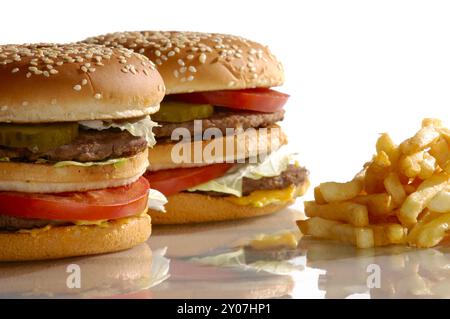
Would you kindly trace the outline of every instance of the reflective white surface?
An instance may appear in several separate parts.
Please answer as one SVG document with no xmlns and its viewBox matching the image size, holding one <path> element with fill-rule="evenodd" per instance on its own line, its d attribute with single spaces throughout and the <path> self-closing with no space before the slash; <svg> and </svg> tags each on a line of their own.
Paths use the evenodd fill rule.
<svg viewBox="0 0 450 319">
<path fill-rule="evenodd" d="M 450 247 L 445 244 L 433 249 L 420 250 L 404 247 L 395 247 L 360 250 L 340 243 L 302 238 L 297 248 L 274 251 L 255 251 L 244 246 L 257 235 L 277 233 L 288 230 L 296 231 L 295 220 L 302 216 L 297 210 L 289 209 L 275 215 L 241 221 L 185 226 L 174 226 L 156 227 L 148 243 L 127 251 L 97 256 L 75 258 L 53 261 L 26 263 L 0 264 L 0 297 L 5 298 L 160 298 L 430 298 L 450 298 Z M 67 272 L 68 265 L 79 265 L 80 273 L 80 288 L 69 288 L 68 283 L 72 274 Z"/>
</svg>

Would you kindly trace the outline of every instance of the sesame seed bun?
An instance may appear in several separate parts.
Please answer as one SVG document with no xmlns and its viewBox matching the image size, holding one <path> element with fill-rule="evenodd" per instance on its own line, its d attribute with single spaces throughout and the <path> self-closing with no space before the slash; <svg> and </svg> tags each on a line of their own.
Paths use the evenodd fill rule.
<svg viewBox="0 0 450 319">
<path fill-rule="evenodd" d="M 255 207 L 251 205 L 238 205 L 227 200 L 227 197 L 218 197 L 210 196 L 198 193 L 183 192 L 167 197 L 168 203 L 165 205 L 166 213 L 149 210 L 154 225 L 165 224 L 177 224 L 198 223 L 231 220 L 268 215 L 279 211 L 293 204 L 295 200 L 279 203 L 270 204 L 262 207 Z M 305 180 L 303 184 L 298 187 L 297 196 L 303 195 L 307 190 L 309 186 L 309 180 Z"/>
<path fill-rule="evenodd" d="M 53 164 L 43 164 L 12 162 L 0 162 L 0 191 L 14 191 L 32 193 L 55 193 L 73 191 L 82 191 L 127 185 L 135 181 L 145 172 L 148 165 L 148 155 L 146 150 L 134 156 L 114 164 L 86 166 L 88 167 L 72 165 L 57 167 Z"/>
<path fill-rule="evenodd" d="M 63 45 L 51 44 L 34 44 L 32 45 L 0 45 L 0 52 L 0 122 L 28 123 L 55 122 L 128 118 L 141 116 L 157 112 L 165 91 L 163 82 L 153 63 L 143 56 L 122 48 L 108 48 L 96 45 L 76 44 Z"/>
<path fill-rule="evenodd" d="M 0 232 L 0 261 L 23 261 L 53 259 L 60 258 L 104 253 L 124 250 L 130 248 L 146 241 L 149 237 L 151 233 L 151 218 L 146 214 L 144 215 L 126 218 L 110 221 L 106 227 L 102 227 L 93 225 L 85 226 L 64 226 L 51 228 L 47 230 L 34 233 Z"/>
<path fill-rule="evenodd" d="M 265 45 L 236 36 L 212 33 L 186 32 L 174 32 L 144 31 L 140 32 L 120 32 L 89 38 L 85 42 L 119 48 L 128 48 L 145 55 L 155 63 L 165 82 L 167 90 L 167 94 L 192 92 L 279 86 L 284 83 L 284 73 L 282 65 Z"/>
<path fill-rule="evenodd" d="M 231 136 L 217 137 L 209 141 L 203 141 L 205 140 L 190 142 L 187 148 L 191 150 L 191 161 L 183 163 L 177 163 L 172 156 L 172 151 L 176 152 L 180 144 L 172 142 L 160 142 L 149 150 L 149 161 L 150 165 L 148 170 L 153 171 L 176 168 L 184 168 L 210 165 L 214 163 L 235 162 L 246 159 L 251 155 L 260 155 L 277 149 L 281 146 L 287 143 L 287 137 L 278 125 L 272 125 L 267 128 L 267 134 L 261 134 L 261 130 L 250 130 Z M 210 154 L 204 150 L 212 146 L 217 145 L 217 149 L 222 148 L 222 152 L 213 153 L 207 158 L 203 158 L 203 161 L 199 162 L 194 161 L 196 149 L 200 149 L 202 154 Z M 228 145 L 234 145 L 233 149 Z M 199 144 L 200 147 L 195 147 Z"/>
</svg>

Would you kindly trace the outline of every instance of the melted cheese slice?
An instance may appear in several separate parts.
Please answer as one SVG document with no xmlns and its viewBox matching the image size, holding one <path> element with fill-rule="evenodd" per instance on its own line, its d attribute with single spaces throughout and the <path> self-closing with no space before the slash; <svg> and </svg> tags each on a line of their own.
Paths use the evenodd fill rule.
<svg viewBox="0 0 450 319">
<path fill-rule="evenodd" d="M 304 194 L 308 188 L 309 184 L 309 181 L 306 181 L 303 185 L 299 186 L 292 185 L 287 188 L 279 190 L 260 190 L 252 192 L 250 195 L 242 197 L 226 197 L 225 199 L 237 205 L 249 205 L 260 208 L 274 203 L 285 203 L 294 200 L 295 198 Z"/>
</svg>

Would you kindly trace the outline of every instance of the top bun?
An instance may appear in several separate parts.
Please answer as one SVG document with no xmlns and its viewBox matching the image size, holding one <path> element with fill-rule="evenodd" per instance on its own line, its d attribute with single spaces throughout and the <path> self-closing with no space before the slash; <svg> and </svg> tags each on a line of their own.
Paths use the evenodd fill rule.
<svg viewBox="0 0 450 319">
<path fill-rule="evenodd" d="M 55 44 L 28 44 L 24 45 L 0 45 L 0 122 L 28 123 L 115 119 L 138 117 L 157 112 L 165 92 L 164 83 L 153 63 L 143 56 L 123 48 L 108 48 L 96 45 L 78 44 L 61 45 Z"/>
<path fill-rule="evenodd" d="M 177 32 L 173 31 L 167 32 L 144 31 L 140 32 L 132 32 L 114 33 L 86 39 L 87 43 L 103 44 L 110 47 L 128 48 L 145 55 L 155 63 L 165 82 L 168 94 L 220 90 L 278 86 L 284 83 L 284 74 L 282 65 L 266 46 L 237 36 L 212 33 L 186 32 Z"/>
</svg>

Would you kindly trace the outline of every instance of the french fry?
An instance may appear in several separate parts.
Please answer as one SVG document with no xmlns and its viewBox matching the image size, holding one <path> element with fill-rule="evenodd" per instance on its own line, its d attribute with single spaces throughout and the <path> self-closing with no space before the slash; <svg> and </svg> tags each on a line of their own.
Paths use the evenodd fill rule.
<svg viewBox="0 0 450 319">
<path fill-rule="evenodd" d="M 416 224 L 415 226 L 408 236 L 408 243 L 413 246 L 420 248 L 425 248 L 432 247 L 438 244 L 442 241 L 450 227 L 450 214 L 448 213 L 446 214 L 440 214 L 440 216 L 434 218 L 430 221 Z"/>
<path fill-rule="evenodd" d="M 306 216 L 311 217 L 321 217 L 330 220 L 339 221 L 361 227 L 369 225 L 368 209 L 363 205 L 357 204 L 350 202 L 336 202 L 323 205 L 319 205 L 313 201 L 304 201 L 305 208 L 305 212 Z"/>
<path fill-rule="evenodd" d="M 382 151 L 376 155 L 373 160 L 373 162 L 377 165 L 381 167 L 386 168 L 391 166 L 391 162 L 388 155 L 383 151 Z"/>
<path fill-rule="evenodd" d="M 389 167 L 383 167 L 373 162 L 367 167 L 364 182 L 364 188 L 366 192 L 370 194 L 377 193 L 382 193 L 385 191 L 384 184 L 384 180 L 390 172 Z"/>
<path fill-rule="evenodd" d="M 442 121 L 440 119 L 430 118 L 426 118 L 422 120 L 422 128 L 424 127 L 431 126 L 439 128 L 442 127 Z"/>
<path fill-rule="evenodd" d="M 449 146 L 447 142 L 444 138 L 440 138 L 434 143 L 430 146 L 430 150 L 429 151 L 430 155 L 434 157 L 435 158 L 438 165 L 442 168 L 444 168 L 450 161 L 450 150 Z"/>
<path fill-rule="evenodd" d="M 298 221 L 297 224 L 303 234 L 307 235 L 311 235 L 314 237 L 333 240 L 350 243 L 360 248 L 369 248 L 374 246 L 373 230 L 369 228 L 356 227 L 348 224 L 339 223 L 341 222 L 327 220 L 320 217 L 313 217 L 306 220 Z"/>
<path fill-rule="evenodd" d="M 383 193 L 375 194 L 363 195 L 355 197 L 352 201 L 356 203 L 364 205 L 367 207 L 369 214 L 377 216 L 388 216 L 393 215 L 393 212 L 396 207 L 395 203 L 393 202 L 392 198 L 389 194 Z"/>
<path fill-rule="evenodd" d="M 422 167 L 421 168 L 421 163 L 423 160 L 423 152 L 419 152 L 411 155 L 402 155 L 400 158 L 399 166 L 402 173 L 403 174 L 409 178 L 414 178 L 420 174 Z"/>
<path fill-rule="evenodd" d="M 447 186 L 449 182 L 449 176 L 445 173 L 441 173 L 431 177 L 420 184 L 420 185 L 417 189 L 417 191 L 409 195 L 401 206 L 398 217 L 402 224 L 408 227 L 410 227 L 416 223 L 417 223 L 417 218 L 434 196 Z"/>
<path fill-rule="evenodd" d="M 450 213 L 450 187 L 445 187 L 447 188 L 440 191 L 440 192 L 435 195 L 427 205 L 426 207 L 430 210 L 434 212 L 441 213 Z"/>
<path fill-rule="evenodd" d="M 423 150 L 427 148 L 440 137 L 440 133 L 436 129 L 434 126 L 425 126 L 418 131 L 413 137 L 405 141 L 400 145 L 400 149 L 403 154 L 410 155 L 414 154 Z"/>
<path fill-rule="evenodd" d="M 314 188 L 314 198 L 317 204 L 325 204 L 327 203 L 325 199 L 324 199 L 319 186 L 318 186 Z"/>
<path fill-rule="evenodd" d="M 419 175 L 418 173 L 418 177 L 424 180 L 429 178 L 435 173 L 436 169 L 436 159 L 429 154 L 428 152 L 424 152 L 423 155 L 423 159 L 420 163 L 420 165 L 421 169 Z"/>
<path fill-rule="evenodd" d="M 350 243 L 359 248 L 369 248 L 377 246 L 384 246 L 392 244 L 400 244 L 405 242 L 406 238 L 406 231 L 401 225 L 395 224 L 373 225 L 366 227 L 356 227 L 352 225 L 329 220 L 318 217 L 314 217 L 306 220 L 297 221 L 298 226 L 304 235 L 310 235 L 318 238 L 334 240 Z"/>
<path fill-rule="evenodd" d="M 391 195 L 393 202 L 398 206 L 399 206 L 403 203 L 406 198 L 406 193 L 404 188 L 400 181 L 398 174 L 394 172 L 392 172 L 385 178 L 384 183 L 385 188 L 389 195 Z"/>
<path fill-rule="evenodd" d="M 331 182 L 321 183 L 319 186 L 320 192 L 326 202 L 330 202 L 343 201 L 351 199 L 358 195 L 361 191 L 363 187 L 363 182 L 359 179 L 353 179 L 352 181 L 344 183 Z"/>
<path fill-rule="evenodd" d="M 372 229 L 374 237 L 374 246 L 386 246 L 392 244 L 402 244 L 406 243 L 407 233 L 407 229 L 402 226 L 398 224 L 392 223 L 387 224 L 371 225 L 369 227 Z"/>
<path fill-rule="evenodd" d="M 379 154 L 383 152 L 387 155 L 390 161 L 392 166 L 396 166 L 400 155 L 400 151 L 398 147 L 392 140 L 388 133 L 382 133 L 378 139 L 376 143 L 376 146 L 377 154 Z"/>
</svg>

